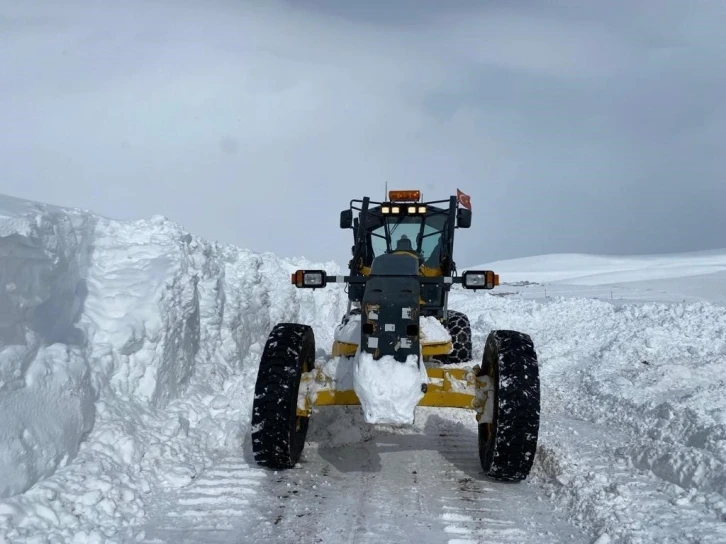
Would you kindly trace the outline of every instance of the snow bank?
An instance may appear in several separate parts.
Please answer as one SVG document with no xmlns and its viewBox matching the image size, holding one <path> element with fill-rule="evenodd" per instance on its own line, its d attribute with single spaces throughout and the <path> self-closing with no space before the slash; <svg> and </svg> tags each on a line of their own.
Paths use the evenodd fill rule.
<svg viewBox="0 0 726 544">
<path fill-rule="evenodd" d="M 596 534 L 606 534 L 615 542 L 648 536 L 647 542 L 685 542 L 688 534 L 718 534 L 718 522 L 726 513 L 726 398 L 723 394 L 726 377 L 726 308 L 707 303 L 677 304 L 646 303 L 614 305 L 598 300 L 557 298 L 544 302 L 459 293 L 452 295 L 450 307 L 468 313 L 472 323 L 475 357 L 480 359 L 486 334 L 493 328 L 521 330 L 531 335 L 538 353 L 542 383 L 542 432 L 531 482 L 543 486 L 558 504 L 571 512 L 573 522 Z M 593 424 L 582 428 L 577 421 Z M 593 466 L 605 467 L 593 473 Z"/>
<path fill-rule="evenodd" d="M 53 473 L 57 466 L 66 462 L 76 454 L 82 437 L 93 426 L 95 390 L 91 386 L 89 363 L 84 349 L 85 337 L 77 323 L 87 292 L 85 277 L 88 269 L 90 248 L 93 242 L 95 219 L 86 213 L 36 205 L 9 198 L 0 204 L 0 356 L 0 498 L 26 491 L 35 481 Z"/>
<path fill-rule="evenodd" d="M 315 325 L 318 348 L 329 349 L 333 330 L 345 310 L 346 296 L 342 289 L 302 291 L 288 283 L 292 269 L 311 266 L 337 273 L 336 265 L 283 259 L 201 240 L 162 217 L 133 222 L 114 221 L 84 212 L 34 204 L 2 196 L 0 200 L 0 270 L 3 288 L 0 300 L 0 491 L 7 499 L 0 503 L 0 539 L 20 540 L 23 535 L 43 534 L 52 540 L 113 541 L 115 533 L 144 514 L 144 497 L 156 487 L 188 484 L 219 448 L 242 448 L 247 433 L 258 360 L 270 329 L 276 322 L 293 320 Z"/>
</svg>

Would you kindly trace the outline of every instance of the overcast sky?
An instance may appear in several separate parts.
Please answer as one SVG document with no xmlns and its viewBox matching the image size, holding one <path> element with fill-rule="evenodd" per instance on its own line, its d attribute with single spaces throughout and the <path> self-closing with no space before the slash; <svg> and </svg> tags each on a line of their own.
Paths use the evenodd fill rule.
<svg viewBox="0 0 726 544">
<path fill-rule="evenodd" d="M 628 254 L 726 248 L 726 2 L 681 0 L 564 1 L 344 0 L 220 0 L 90 1 L 0 1 L 0 193 L 56 204 L 87 208 L 120 220 L 162 214 L 200 235 L 261 251 L 346 263 L 350 256 L 351 232 L 338 230 L 338 215 L 352 197 L 382 197 L 386 180 L 391 188 L 422 189 L 425 199 L 445 198 L 460 189 L 472 196 L 473 228 L 458 231 L 457 261 L 461 267 L 511 257 L 557 252 Z"/>
</svg>

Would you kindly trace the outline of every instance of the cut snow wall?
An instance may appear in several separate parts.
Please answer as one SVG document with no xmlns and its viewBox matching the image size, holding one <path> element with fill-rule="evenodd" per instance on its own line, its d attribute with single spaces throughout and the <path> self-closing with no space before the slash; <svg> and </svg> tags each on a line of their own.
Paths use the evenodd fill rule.
<svg viewBox="0 0 726 544">
<path fill-rule="evenodd" d="M 88 363 L 84 354 L 85 336 L 76 326 L 86 295 L 85 281 L 96 220 L 87 213 L 33 204 L 4 197 L 0 201 L 0 415 L 0 497 L 25 491 L 35 481 L 52 473 L 59 464 L 75 455 L 83 434 L 90 429 L 93 419 L 93 392 L 90 386 Z"/>
<path fill-rule="evenodd" d="M 119 407 L 103 414 L 134 414 L 139 410 L 121 409 L 119 403 L 140 403 L 161 409 L 184 394 L 205 395 L 220 393 L 230 375 L 242 373 L 244 380 L 235 380 L 240 391 L 225 391 L 227 397 L 236 398 L 237 409 L 229 411 L 224 433 L 211 437 L 223 444 L 246 435 L 259 356 L 272 326 L 281 320 L 314 324 L 318 347 L 330 347 L 334 325 L 339 322 L 347 300 L 344 290 L 332 288 L 313 292 L 296 289 L 289 281 L 291 270 L 303 267 L 324 268 L 334 274 L 340 271 L 336 265 L 287 260 L 201 240 L 162 217 L 132 222 L 113 221 L 89 213 L 38 205 L 0 195 L 0 335 L 0 497 L 20 493 L 74 458 L 84 434 L 95 425 L 104 430 L 117 424 L 94 418 L 94 400 L 99 399 Z M 220 425 L 219 415 L 212 421 L 202 407 L 187 412 L 191 425 Z"/>
</svg>

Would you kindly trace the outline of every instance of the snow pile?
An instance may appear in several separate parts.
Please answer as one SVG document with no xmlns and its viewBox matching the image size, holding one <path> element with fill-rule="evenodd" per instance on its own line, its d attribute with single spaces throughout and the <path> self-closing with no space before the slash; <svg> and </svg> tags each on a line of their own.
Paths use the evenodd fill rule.
<svg viewBox="0 0 726 544">
<path fill-rule="evenodd" d="M 423 396 L 422 385 L 429 381 L 424 365 L 419 366 L 416 356 L 409 356 L 405 362 L 400 362 L 389 356 L 374 360 L 373 356 L 359 349 L 354 357 L 323 357 L 316 362 L 318 375 L 316 379 L 301 383 L 301 392 L 314 402 L 321 390 L 355 391 L 362 405 L 351 407 L 364 418 L 357 417 L 348 410 L 341 411 L 341 407 L 326 407 L 315 411 L 312 424 L 314 430 L 309 438 L 327 445 L 338 445 L 355 440 L 359 440 L 370 431 L 365 424 L 394 425 L 413 424 L 416 406 Z M 331 433 L 329 427 L 337 422 L 346 422 L 347 430 L 342 428 Z M 325 429 L 322 434 L 315 427 Z"/>
<path fill-rule="evenodd" d="M 428 380 L 424 365 L 419 366 L 417 357 L 409 356 L 405 362 L 396 361 L 394 357 L 384 357 L 374 361 L 373 356 L 359 348 L 355 358 L 337 357 L 322 361 L 318 364 L 326 379 L 326 387 L 342 390 L 354 390 L 360 401 L 365 423 L 371 424 L 405 425 L 414 423 L 416 406 L 423 396 L 422 387 Z M 358 345 L 360 341 L 361 314 L 354 314 L 335 328 L 334 337 L 336 341 Z M 435 318 L 425 317 L 420 320 L 422 342 L 434 343 L 447 341 L 451 338 L 444 326 Z M 331 436 L 333 443 L 340 443 L 339 437 Z M 353 434 L 358 437 L 363 436 L 363 429 Z M 313 383 L 311 392 L 314 398 L 316 384 Z"/>
<path fill-rule="evenodd" d="M 643 538 L 649 542 L 681 542 L 688 534 L 719 535 L 718 520 L 726 516 L 726 398 L 723 394 L 726 377 L 726 309 L 709 303 L 671 304 L 653 303 L 613 305 L 599 300 L 560 298 L 544 302 L 458 293 L 452 296 L 450 307 L 466 312 L 472 321 L 475 358 L 480 361 L 485 337 L 492 328 L 521 330 L 532 336 L 540 363 L 542 386 L 542 431 L 531 482 L 542 486 L 556 503 L 570 511 L 573 521 L 595 534 L 605 534 L 614 541 Z"/>
<path fill-rule="evenodd" d="M 431 316 L 422 316 L 419 321 L 420 333 L 421 337 L 420 339 L 421 343 L 433 344 L 438 343 L 445 343 L 451 341 L 451 337 L 448 331 L 439 320 Z"/>
<path fill-rule="evenodd" d="M 113 541 L 115 533 L 144 515 L 146 495 L 157 488 L 186 485 L 208 464 L 216 449 L 241 448 L 247 437 L 257 363 L 270 329 L 279 320 L 314 324 L 319 345 L 327 349 L 345 308 L 345 293 L 339 289 L 302 292 L 289 283 L 290 272 L 299 267 L 323 268 L 336 274 L 336 265 L 285 260 L 200 240 L 162 217 L 136 222 L 111 221 L 82 211 L 59 209 L 0 196 L 0 270 L 3 288 L 0 295 L 0 489 L 6 499 L 0 503 L 0 541 L 39 534 L 56 541 Z"/>
<path fill-rule="evenodd" d="M 424 365 L 418 363 L 418 357 L 410 355 L 405 362 L 400 362 L 391 356 L 384 356 L 377 360 L 370 354 L 359 349 L 355 358 L 354 379 L 354 389 L 360 401 L 366 423 L 376 424 L 405 425 L 413 423 L 417 404 L 424 396 L 422 387 L 428 380 Z"/>
</svg>

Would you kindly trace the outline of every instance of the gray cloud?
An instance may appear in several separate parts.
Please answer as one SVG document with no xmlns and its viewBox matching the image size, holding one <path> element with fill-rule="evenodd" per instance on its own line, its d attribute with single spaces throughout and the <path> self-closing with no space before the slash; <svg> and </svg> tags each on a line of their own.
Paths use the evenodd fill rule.
<svg viewBox="0 0 726 544">
<path fill-rule="evenodd" d="M 723 247 L 726 155 L 721 148 L 726 136 L 726 40 L 720 35 L 726 18 L 726 3 L 645 0 L 640 2 L 384 2 L 284 1 L 217 2 L 126 2 L 122 7 L 85 1 L 17 3 L 4 1 L 0 23 L 0 124 L 7 129 L 0 140 L 1 192 L 57 204 L 90 208 L 114 218 L 138 218 L 161 212 L 199 234 L 263 251 L 347 261 L 351 234 L 337 230 L 337 214 L 351 198 L 382 195 L 386 180 L 392 188 L 421 188 L 427 198 L 447 197 L 459 187 L 473 196 L 473 229 L 459 232 L 459 264 L 468 265 L 504 258 L 549 252 L 646 253 Z"/>
</svg>

